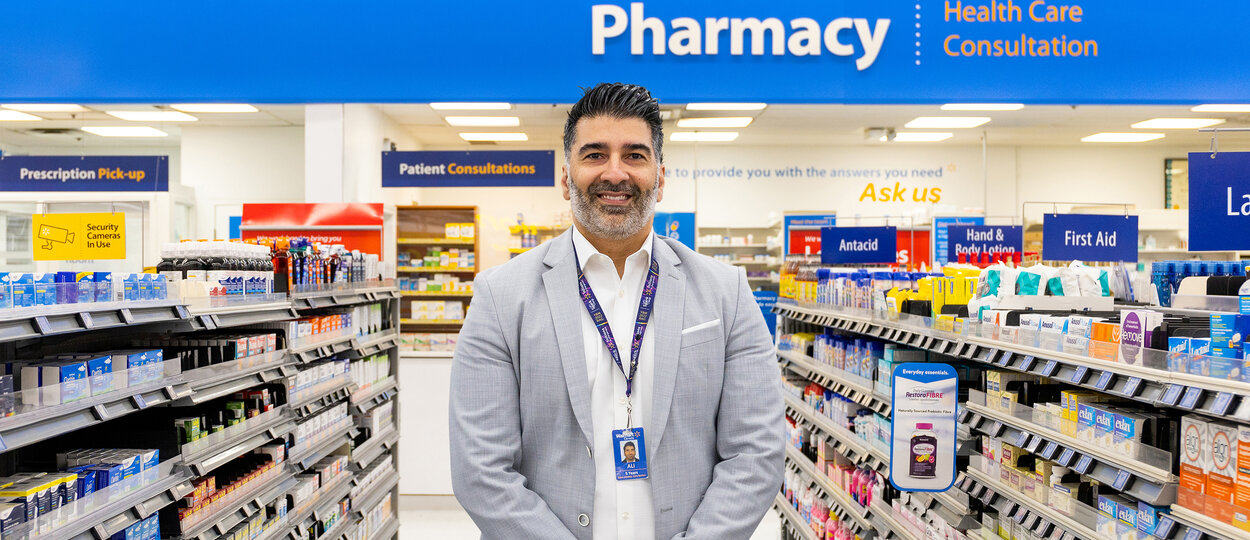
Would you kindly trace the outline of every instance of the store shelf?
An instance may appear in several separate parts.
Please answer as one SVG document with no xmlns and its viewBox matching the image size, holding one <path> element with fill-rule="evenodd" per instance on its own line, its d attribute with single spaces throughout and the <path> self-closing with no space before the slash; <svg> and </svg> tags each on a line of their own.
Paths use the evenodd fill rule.
<svg viewBox="0 0 1250 540">
<path fill-rule="evenodd" d="M 387 493 L 392 493 L 394 489 L 398 484 L 399 479 L 397 475 L 391 475 L 374 482 L 374 485 L 367 486 L 358 496 L 352 497 L 352 509 L 358 516 L 362 517 L 365 511 L 374 507 L 384 498 Z"/>
<path fill-rule="evenodd" d="M 396 537 L 400 526 L 396 512 L 386 521 L 386 525 L 379 528 L 379 533 L 371 537 L 378 540 L 390 540 Z"/>
<path fill-rule="evenodd" d="M 306 443 L 297 451 L 293 448 L 287 462 L 301 471 L 307 470 L 310 466 L 333 453 L 337 449 L 352 442 L 349 432 L 353 428 L 349 417 L 348 421 L 324 434 L 324 437 L 316 442 Z"/>
<path fill-rule="evenodd" d="M 440 267 L 397 267 L 397 272 L 402 273 L 471 273 L 476 272 L 476 267 L 450 267 L 446 268 Z"/>
<path fill-rule="evenodd" d="M 422 359 L 444 358 L 449 359 L 454 357 L 454 351 L 401 351 L 400 358 Z"/>
<path fill-rule="evenodd" d="M 792 351 L 777 350 L 775 354 L 791 363 L 793 370 L 809 379 L 848 397 L 860 405 L 866 407 L 886 416 L 890 415 L 891 408 L 890 397 L 875 392 L 871 386 L 865 386 L 872 381 L 849 374 L 832 366 L 827 366 L 819 363 L 812 357 Z"/>
<path fill-rule="evenodd" d="M 421 326 L 435 326 L 460 325 L 465 321 L 462 319 L 458 320 L 448 319 L 426 320 L 406 319 L 401 319 L 401 324 Z"/>
<path fill-rule="evenodd" d="M 98 396 L 94 396 L 70 403 L 40 408 L 0 419 L 0 451 L 9 451 L 57 436 L 127 415 L 152 406 L 166 404 L 191 394 L 191 387 L 182 380 L 180 375 L 156 382 L 118 390 Z"/>
<path fill-rule="evenodd" d="M 854 333 L 863 334 L 1024 373 L 1029 373 L 1138 401 L 1150 406 L 1173 407 L 1242 422 L 1250 422 L 1250 382 L 1205 377 L 1150 368 L 1122 362 L 1111 362 L 1089 357 L 983 337 L 969 324 L 960 332 L 937 330 L 929 318 L 909 317 L 903 322 L 874 319 L 869 315 L 789 303 L 778 303 L 773 311 L 791 319 Z M 1153 354 L 1165 354 L 1161 351 L 1149 351 Z"/>
<path fill-rule="evenodd" d="M 323 339 L 308 343 L 296 343 L 290 349 L 289 354 L 302 365 L 349 351 L 354 347 L 355 335 L 343 333 L 335 337 Z"/>
<path fill-rule="evenodd" d="M 400 294 L 405 297 L 472 297 L 474 293 L 471 291 L 405 291 Z"/>
<path fill-rule="evenodd" d="M 395 330 L 387 330 L 366 336 L 359 336 L 353 340 L 351 354 L 354 359 L 362 358 L 380 353 L 391 348 L 399 346 L 399 333 Z"/>
<path fill-rule="evenodd" d="M 270 383 L 295 372 L 294 364 L 289 362 L 285 349 L 226 363 L 183 372 L 184 379 L 188 381 L 192 393 L 178 401 L 175 405 L 182 406 L 204 403 L 249 388 L 262 384 Z"/>
<path fill-rule="evenodd" d="M 310 519 L 319 520 L 322 516 L 327 515 L 338 502 L 349 495 L 351 484 L 348 480 L 351 475 L 343 472 L 327 486 L 323 486 L 309 506 L 310 511 L 301 512 L 302 520 L 294 522 L 301 525 L 308 524 Z M 299 540 L 297 536 L 289 535 L 292 540 Z"/>
<path fill-rule="evenodd" d="M 68 507 L 52 513 L 50 517 L 55 521 L 59 515 L 64 517 L 66 524 L 37 535 L 42 540 L 93 540 L 108 538 L 185 496 L 193 491 L 192 476 L 176 458 L 161 463 L 150 478 L 141 475 L 142 480 L 133 486 L 123 483 L 125 492 L 107 502 L 99 502 L 92 499 L 84 499 L 75 503 L 77 507 Z M 40 517 L 41 528 L 45 518 Z"/>
<path fill-rule="evenodd" d="M 397 390 L 397 381 L 394 376 L 389 376 L 381 380 L 376 381 L 364 389 L 358 390 L 351 395 L 351 403 L 356 407 L 360 414 L 364 414 L 374 406 L 383 402 L 390 398 L 390 394 Z"/>
<path fill-rule="evenodd" d="M 350 513 L 340 516 L 330 528 L 324 532 L 321 538 L 328 540 L 337 540 L 341 538 L 346 530 L 350 523 L 354 523 Z"/>
<path fill-rule="evenodd" d="M 783 398 L 786 405 L 791 411 L 808 423 L 815 426 L 823 433 L 834 439 L 836 450 L 857 465 L 868 464 L 878 471 L 888 475 L 889 465 L 889 457 L 887 453 L 878 450 L 869 443 L 859 438 L 853 433 L 834 424 L 831 419 L 819 414 L 808 405 L 790 395 L 783 393 Z"/>
<path fill-rule="evenodd" d="M 341 284 L 325 285 L 319 290 L 314 290 L 295 292 L 290 295 L 293 306 L 298 310 L 352 305 L 373 302 L 398 297 L 399 293 L 392 280 L 362 282 L 357 284 Z"/>
<path fill-rule="evenodd" d="M 779 262 L 775 261 L 762 261 L 740 260 L 736 260 L 732 261 L 721 261 L 738 266 L 780 266 Z"/>
<path fill-rule="evenodd" d="M 871 513 L 870 518 L 882 539 L 888 539 L 895 538 L 903 540 L 927 540 L 923 532 L 913 530 L 912 528 L 896 519 L 891 508 L 880 502 L 874 502 L 869 508 Z"/>
<path fill-rule="evenodd" d="M 999 512 L 1000 519 L 1012 519 L 1019 523 L 1034 525 L 1029 528 L 1042 537 L 1056 538 L 1053 530 L 1057 528 L 1063 531 L 1061 540 L 1070 540 L 1074 538 L 1084 540 L 1104 540 L 1093 530 L 1067 515 L 1033 499 L 993 478 L 973 466 L 969 466 L 965 471 L 965 481 L 957 483 L 968 486 L 965 490 L 988 505 L 994 506 Z M 1050 531 L 1043 534 L 1039 531 Z"/>
<path fill-rule="evenodd" d="M 247 487 L 245 492 L 237 498 L 243 499 L 238 505 L 221 509 L 184 531 L 178 538 L 182 540 L 212 540 L 221 538 L 232 528 L 263 509 L 271 501 L 294 488 L 298 481 L 288 472 L 280 472 L 275 480 L 268 483 L 256 481 Z M 274 483 L 280 477 L 282 482 Z"/>
<path fill-rule="evenodd" d="M 318 389 L 313 389 L 311 395 L 303 397 L 300 401 L 294 404 L 289 404 L 288 408 L 295 412 L 297 418 L 301 419 L 314 416 L 326 408 L 347 399 L 354 390 L 354 386 L 349 376 L 340 375 L 334 384 Z"/>
<path fill-rule="evenodd" d="M 357 447 L 352 449 L 351 454 L 351 459 L 355 464 L 362 469 L 368 465 L 373 463 L 377 458 L 389 450 L 399 441 L 399 433 L 397 429 L 391 427 L 374 434 L 364 443 Z"/>
<path fill-rule="evenodd" d="M 811 481 L 815 482 L 832 500 L 831 511 L 836 507 L 839 511 L 836 512 L 840 519 L 853 521 L 856 525 L 853 529 L 855 533 L 863 535 L 864 532 L 875 530 L 866 509 L 855 503 L 845 491 L 826 476 L 817 472 L 813 463 L 798 450 L 787 444 L 786 451 L 786 461 L 793 465 Z"/>
<path fill-rule="evenodd" d="M 809 525 L 803 522 L 800 516 L 793 506 L 786 500 L 784 494 L 778 493 L 774 501 L 774 506 L 781 514 L 783 525 L 793 534 L 799 536 L 805 540 L 824 540 L 822 539 L 817 539 L 814 532 Z"/>
<path fill-rule="evenodd" d="M 1073 468 L 1077 472 L 1086 475 L 1149 504 L 1160 506 L 1172 505 L 1177 499 L 1177 477 L 1170 472 L 1171 455 L 1158 461 L 1167 461 L 1170 469 L 1164 469 L 1133 458 L 1126 452 L 1087 441 L 1056 431 L 1049 427 L 1028 422 L 1010 414 L 969 401 L 961 420 L 971 428 L 1036 453 L 1046 459 L 1053 459 L 1060 465 Z"/>
<path fill-rule="evenodd" d="M 444 246 L 442 245 L 453 246 L 471 246 L 475 245 L 475 240 L 458 238 L 453 239 L 443 238 L 398 238 L 396 244 L 403 245 Z"/>
<path fill-rule="evenodd" d="M 1240 529 L 1229 524 L 1217 521 L 1205 515 L 1179 505 L 1172 505 L 1170 515 L 1160 515 L 1159 527 L 1163 534 L 1157 534 L 1161 538 L 1166 538 L 1190 540 L 1201 540 L 1205 538 L 1220 539 L 1241 539 L 1250 538 L 1250 532 Z M 1169 520 L 1176 524 L 1168 524 Z"/>
<path fill-rule="evenodd" d="M 95 330 L 182 321 L 190 317 L 185 306 L 165 301 L 152 302 L 110 302 L 7 309 L 0 313 L 0 343 L 19 340 Z"/>
<path fill-rule="evenodd" d="M 262 295 L 258 301 L 251 301 L 249 297 L 220 297 L 191 300 L 188 309 L 189 317 L 178 325 L 177 331 L 198 331 L 258 324 L 297 318 L 298 314 L 291 301 L 283 295 Z"/>
<path fill-rule="evenodd" d="M 296 424 L 289 415 L 287 407 L 282 405 L 267 413 L 273 416 L 253 425 L 249 425 L 243 430 L 205 448 L 197 448 L 193 451 L 182 455 L 183 462 L 198 476 L 206 474 L 223 464 L 272 440 L 288 434 L 294 430 Z M 261 417 L 258 416 L 249 423 Z"/>
<path fill-rule="evenodd" d="M 725 244 L 701 244 L 697 245 L 697 249 L 766 249 L 776 249 L 782 247 L 778 245 L 770 247 L 768 244 L 763 244 L 756 243 L 752 244 L 743 244 L 739 245 Z"/>
<path fill-rule="evenodd" d="M 548 233 L 558 233 L 562 232 L 568 228 L 568 226 L 542 226 L 520 225 L 509 226 L 509 231 L 511 235 L 521 234 L 526 231 L 533 232 L 537 234 Z"/>
</svg>

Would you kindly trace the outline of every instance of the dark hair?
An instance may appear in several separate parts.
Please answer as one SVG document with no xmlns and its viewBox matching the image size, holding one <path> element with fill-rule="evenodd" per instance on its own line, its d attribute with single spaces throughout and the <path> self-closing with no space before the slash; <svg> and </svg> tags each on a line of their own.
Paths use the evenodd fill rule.
<svg viewBox="0 0 1250 540">
<path fill-rule="evenodd" d="M 631 447 L 636 449 L 636 445 L 632 442 L 626 442 L 623 446 L 623 448 L 631 448 Z"/>
<path fill-rule="evenodd" d="M 571 151 L 576 132 L 576 125 L 580 119 L 607 116 L 620 119 L 638 118 L 647 123 L 651 131 L 653 147 L 657 162 L 662 162 L 662 145 L 663 141 L 662 120 L 658 102 L 644 86 L 620 83 L 601 83 L 584 91 L 584 96 L 570 109 L 564 129 L 563 142 L 566 159 Z"/>
</svg>

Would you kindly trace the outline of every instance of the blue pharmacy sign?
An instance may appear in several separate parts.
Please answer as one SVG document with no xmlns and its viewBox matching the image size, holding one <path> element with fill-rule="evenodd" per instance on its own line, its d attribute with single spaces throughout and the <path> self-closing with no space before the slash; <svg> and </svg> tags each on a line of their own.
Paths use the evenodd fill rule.
<svg viewBox="0 0 1250 540">
<path fill-rule="evenodd" d="M 1243 233 L 1250 230 L 1250 152 L 1221 152 L 1212 157 L 1211 153 L 1189 153 L 1189 237 L 1190 249 L 1196 251 L 1231 250 L 1250 250 L 1250 234 Z M 1240 230 L 1242 234 L 1229 234 Z"/>
<path fill-rule="evenodd" d="M 365 0 L 350 5 L 328 0 L 247 3 L 247 19 L 241 22 L 233 9 L 206 10 L 197 2 L 61 0 L 51 10 L 47 2 L 7 2 L 0 23 L 0 102 L 190 103 L 231 100 L 258 103 L 419 103 L 466 100 L 548 104 L 573 102 L 590 83 L 625 79 L 648 87 L 662 102 L 751 101 L 774 103 L 906 104 L 910 103 L 1147 104 L 1240 103 L 1250 94 L 1250 78 L 1228 75 L 1250 70 L 1250 56 L 1241 54 L 1250 2 L 1223 0 L 1187 3 L 1180 18 L 1174 1 L 1099 2 L 918 0 L 905 2 L 866 0 L 800 0 L 764 3 L 750 0 L 624 1 L 551 0 L 537 11 L 532 3 L 497 0 L 470 2 L 404 2 Z M 560 58 L 561 70 L 536 68 L 533 58 Z M 1159 65 L 1167 65 L 1169 78 L 1186 84 L 1165 84 L 1158 79 Z M 222 29 L 233 29 L 231 39 L 220 40 Z"/>
<path fill-rule="evenodd" d="M 657 235 L 666 236 L 680 242 L 693 250 L 696 249 L 695 212 L 656 212 L 653 223 L 653 228 Z"/>
<path fill-rule="evenodd" d="M 933 220 L 933 233 L 934 248 L 932 251 L 935 264 L 944 265 L 955 259 L 947 259 L 948 227 L 952 225 L 984 225 L 984 217 L 975 216 L 973 217 L 935 217 Z"/>
<path fill-rule="evenodd" d="M 786 215 L 783 219 L 783 231 L 784 253 L 791 254 L 791 230 L 815 230 L 827 227 L 836 226 L 836 214 L 802 214 L 800 215 Z"/>
<path fill-rule="evenodd" d="M 897 488 L 904 491 L 921 491 L 930 492 L 945 491 L 953 485 L 956 474 L 957 403 L 959 387 L 958 372 L 948 364 L 910 362 L 895 365 L 892 375 L 892 426 L 890 459 L 890 481 Z"/>
<path fill-rule="evenodd" d="M 760 308 L 767 326 L 770 332 L 775 338 L 776 332 L 776 315 L 772 310 L 779 298 L 778 292 L 772 291 L 754 291 L 753 294 L 757 304 Z"/>
<path fill-rule="evenodd" d="M 948 236 L 946 256 L 948 261 L 957 261 L 959 254 L 963 253 L 970 259 L 979 258 L 982 253 L 988 253 L 992 256 L 998 253 L 1010 253 L 1021 254 L 1023 250 L 1023 226 L 970 226 L 961 225 L 947 227 Z"/>
<path fill-rule="evenodd" d="M 0 191 L 35 191 L 142 192 L 169 191 L 169 161 L 167 156 L 0 156 Z"/>
<path fill-rule="evenodd" d="M 897 242 L 897 227 L 826 227 L 821 229 L 821 260 L 823 264 L 893 264 L 897 262 L 896 246 Z"/>
<path fill-rule="evenodd" d="M 555 162 L 554 151 L 548 150 L 534 151 L 488 151 L 386 151 L 382 153 L 382 187 L 549 187 L 555 185 Z"/>
<path fill-rule="evenodd" d="M 1045 214 L 1043 221 L 1043 242 L 1042 255 L 1044 260 L 1055 261 L 1075 260 L 1113 262 L 1137 262 L 1138 217 L 1125 215 L 1053 214 Z"/>
</svg>

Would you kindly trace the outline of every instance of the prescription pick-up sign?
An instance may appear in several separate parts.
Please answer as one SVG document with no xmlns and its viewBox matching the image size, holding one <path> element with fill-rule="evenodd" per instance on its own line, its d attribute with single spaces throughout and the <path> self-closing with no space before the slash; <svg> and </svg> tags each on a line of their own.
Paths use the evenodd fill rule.
<svg viewBox="0 0 1250 540">
<path fill-rule="evenodd" d="M 32 214 L 33 236 L 33 259 L 38 261 L 126 259 L 126 243 L 125 214 L 121 212 L 108 213 Z"/>
<path fill-rule="evenodd" d="M 1189 184 L 1190 188 L 1189 233 L 1190 249 L 1197 251 L 1232 250 L 1250 250 L 1250 215 L 1250 152 L 1219 152 L 1213 156 L 1209 153 L 1189 153 Z"/>
</svg>

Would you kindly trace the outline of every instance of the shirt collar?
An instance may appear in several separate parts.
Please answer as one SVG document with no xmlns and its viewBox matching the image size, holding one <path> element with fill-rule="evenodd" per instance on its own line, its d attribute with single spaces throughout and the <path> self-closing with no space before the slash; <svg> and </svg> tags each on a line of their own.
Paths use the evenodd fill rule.
<svg viewBox="0 0 1250 540">
<path fill-rule="evenodd" d="M 578 263 L 582 269 L 586 268 L 589 260 L 595 255 L 602 255 L 584 236 L 574 224 L 572 227 L 573 241 L 578 259 Z M 648 265 L 650 260 L 655 234 L 653 230 L 646 238 L 639 250 L 629 256 L 629 260 L 641 254 L 648 259 Z"/>
</svg>

